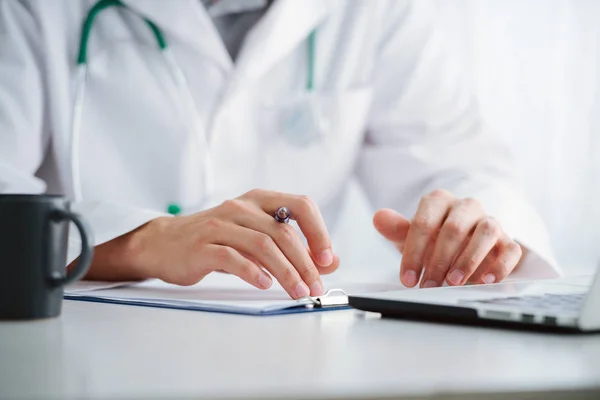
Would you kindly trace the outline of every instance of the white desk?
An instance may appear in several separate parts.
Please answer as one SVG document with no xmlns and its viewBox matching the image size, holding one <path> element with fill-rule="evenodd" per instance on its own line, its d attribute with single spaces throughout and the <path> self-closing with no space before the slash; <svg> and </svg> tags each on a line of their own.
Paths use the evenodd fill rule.
<svg viewBox="0 0 600 400">
<path fill-rule="evenodd" d="M 386 320 L 375 314 L 346 311 L 267 317 L 252 317 L 66 301 L 61 319 L 22 323 L 0 323 L 0 397 L 87 398 L 147 398 L 151 397 L 238 398 L 281 398 L 289 396 L 304 398 L 362 398 L 385 397 L 418 398 L 436 395 L 453 395 L 461 399 L 470 394 L 487 395 L 499 392 L 583 390 L 578 398 L 600 398 L 600 336 L 564 336 Z M 548 394 L 538 393 L 540 398 L 555 398 Z"/>
</svg>

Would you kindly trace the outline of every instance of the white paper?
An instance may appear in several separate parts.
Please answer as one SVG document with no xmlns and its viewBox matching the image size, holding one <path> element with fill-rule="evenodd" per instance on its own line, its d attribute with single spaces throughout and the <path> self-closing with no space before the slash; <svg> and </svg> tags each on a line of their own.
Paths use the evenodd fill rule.
<svg viewBox="0 0 600 400">
<path fill-rule="evenodd" d="M 139 283 L 129 284 L 125 287 L 111 288 L 99 288 L 95 290 L 85 290 L 71 291 L 67 293 L 69 298 L 82 297 L 93 298 L 119 302 L 131 302 L 143 304 L 150 304 L 193 309 L 260 314 L 292 307 L 311 305 L 310 300 L 293 300 L 275 280 L 271 289 L 265 290 L 257 289 L 233 275 L 214 273 L 208 276 L 196 285 L 184 287 L 165 283 L 159 280 L 151 280 Z M 367 276 L 359 275 L 338 277 L 334 276 L 324 276 L 323 280 L 326 289 L 342 289 L 349 294 L 358 294 L 370 292 L 379 292 L 402 289 L 400 282 L 383 282 L 369 281 Z M 342 277 L 347 279 L 341 282 Z"/>
<path fill-rule="evenodd" d="M 82 293 L 94 291 L 103 289 L 107 289 L 126 286 L 139 283 L 135 281 L 127 282 L 120 282 L 98 281 L 77 281 L 76 283 L 70 284 L 65 287 L 64 292 L 67 294 Z"/>
</svg>

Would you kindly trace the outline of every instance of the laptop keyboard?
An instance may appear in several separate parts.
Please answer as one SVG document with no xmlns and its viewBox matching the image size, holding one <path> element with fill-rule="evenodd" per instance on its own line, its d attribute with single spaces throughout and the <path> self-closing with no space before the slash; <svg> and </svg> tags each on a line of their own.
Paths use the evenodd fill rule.
<svg viewBox="0 0 600 400">
<path fill-rule="evenodd" d="M 493 305 L 498 305 L 516 307 L 526 309 L 537 309 L 545 311 L 560 312 L 570 312 L 579 311 L 583 305 L 586 294 L 547 294 L 540 296 L 527 296 L 500 298 L 483 300 L 469 301 L 468 302 Z"/>
</svg>

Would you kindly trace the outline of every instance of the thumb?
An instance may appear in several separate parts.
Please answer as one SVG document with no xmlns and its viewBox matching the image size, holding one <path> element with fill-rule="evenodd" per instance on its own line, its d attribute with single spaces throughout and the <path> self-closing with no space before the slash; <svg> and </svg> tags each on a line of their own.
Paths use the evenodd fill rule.
<svg viewBox="0 0 600 400">
<path fill-rule="evenodd" d="M 400 250 L 403 250 L 404 243 L 410 227 L 410 221 L 396 211 L 389 209 L 380 209 L 374 214 L 373 223 L 378 232 L 386 238 L 398 246 Z"/>
</svg>

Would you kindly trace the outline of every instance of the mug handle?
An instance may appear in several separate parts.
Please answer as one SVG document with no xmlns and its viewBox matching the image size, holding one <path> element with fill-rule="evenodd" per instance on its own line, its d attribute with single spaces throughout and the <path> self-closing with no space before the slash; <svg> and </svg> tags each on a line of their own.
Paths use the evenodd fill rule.
<svg viewBox="0 0 600 400">
<path fill-rule="evenodd" d="M 93 239 L 92 232 L 87 223 L 79 214 L 64 210 L 54 210 L 51 214 L 50 219 L 57 221 L 69 220 L 75 224 L 79 232 L 81 240 L 81 253 L 77 263 L 66 276 L 54 276 L 50 278 L 51 284 L 54 286 L 63 286 L 83 278 L 89 269 L 93 256 L 94 251 L 92 243 Z"/>
</svg>

